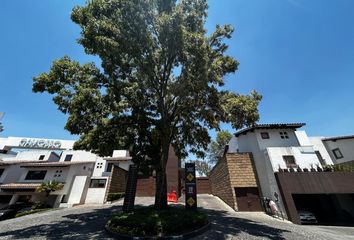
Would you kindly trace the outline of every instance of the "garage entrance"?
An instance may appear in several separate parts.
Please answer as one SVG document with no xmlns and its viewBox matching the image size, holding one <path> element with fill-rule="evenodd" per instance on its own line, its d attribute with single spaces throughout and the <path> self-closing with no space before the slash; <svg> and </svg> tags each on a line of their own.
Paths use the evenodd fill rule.
<svg viewBox="0 0 354 240">
<path fill-rule="evenodd" d="M 237 187 L 236 189 L 235 187 L 236 200 L 238 208 L 238 211 L 263 211 L 261 205 L 258 188 L 256 187 Z"/>
<path fill-rule="evenodd" d="M 319 224 L 330 225 L 354 225 L 354 194 L 292 194 L 293 199 L 297 210 L 300 211 L 308 211 L 313 213 L 316 217 Z"/>
</svg>

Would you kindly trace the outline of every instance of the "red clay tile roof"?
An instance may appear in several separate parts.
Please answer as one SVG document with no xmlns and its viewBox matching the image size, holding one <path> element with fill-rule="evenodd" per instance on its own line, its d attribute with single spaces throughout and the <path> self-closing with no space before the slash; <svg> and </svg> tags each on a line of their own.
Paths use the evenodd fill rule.
<svg viewBox="0 0 354 240">
<path fill-rule="evenodd" d="M 21 164 L 21 167 L 64 167 L 73 165 L 84 164 L 92 163 L 93 164 L 96 162 L 94 161 L 82 161 L 64 162 L 51 162 L 47 161 L 43 162 L 40 162 L 36 161 L 38 162 L 27 163 Z"/>
<path fill-rule="evenodd" d="M 0 166 L 3 165 L 11 165 L 25 163 L 30 163 L 40 161 L 38 160 L 34 161 L 24 160 L 2 160 L 4 161 L 0 161 Z"/>
<path fill-rule="evenodd" d="M 275 123 L 273 124 L 255 124 L 254 126 L 245 128 L 240 130 L 235 133 L 236 138 L 237 137 L 242 134 L 246 134 L 247 132 L 252 131 L 256 129 L 295 129 L 302 127 L 306 125 L 305 123 Z"/>
<path fill-rule="evenodd" d="M 328 137 L 321 139 L 324 141 L 328 141 L 330 140 L 334 141 L 339 140 L 350 139 L 354 138 L 354 135 L 348 135 L 346 136 L 340 136 L 332 137 Z"/>
<path fill-rule="evenodd" d="M 6 184 L 2 184 L 0 185 L 0 189 L 34 189 L 40 186 L 42 184 L 38 183 L 10 183 Z"/>
<path fill-rule="evenodd" d="M 20 164 L 22 168 L 23 167 L 38 166 L 38 167 L 45 166 L 54 167 L 58 166 L 59 167 L 63 167 L 67 166 L 80 164 L 95 163 L 95 161 L 78 161 L 66 162 L 62 162 L 54 161 L 56 162 L 51 161 L 31 160 L 7 160 L 5 161 L 0 161 L 0 166 L 5 165 L 11 165 Z"/>
</svg>

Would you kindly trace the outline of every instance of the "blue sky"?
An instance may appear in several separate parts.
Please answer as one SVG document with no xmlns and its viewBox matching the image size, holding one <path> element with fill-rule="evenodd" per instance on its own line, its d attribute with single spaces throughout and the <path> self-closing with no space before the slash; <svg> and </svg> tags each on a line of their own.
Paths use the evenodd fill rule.
<svg viewBox="0 0 354 240">
<path fill-rule="evenodd" d="M 264 96 L 260 107 L 261 123 L 286 122 L 307 122 L 305 129 L 311 135 L 345 135 L 354 133 L 354 109 L 353 105 L 354 79 L 354 1 L 348 0 L 327 1 L 323 0 L 211 0 L 207 27 L 210 31 L 218 24 L 232 24 L 236 30 L 230 42 L 229 53 L 240 62 L 239 70 L 235 74 L 227 76 L 226 88 L 236 92 L 247 93 L 254 88 Z M 85 54 L 82 47 L 76 43 L 80 30 L 70 19 L 70 12 L 74 5 L 83 4 L 85 1 L 2 0 L 0 10 L 0 25 L 1 29 L 0 46 L 0 111 L 6 112 L 3 122 L 5 130 L 0 137 L 15 136 L 74 139 L 78 138 L 64 130 L 66 118 L 57 108 L 49 95 L 31 93 L 32 77 L 48 70 L 53 60 L 66 54 L 82 63 L 96 59 Z M 222 127 L 235 132 L 227 124 Z"/>
</svg>

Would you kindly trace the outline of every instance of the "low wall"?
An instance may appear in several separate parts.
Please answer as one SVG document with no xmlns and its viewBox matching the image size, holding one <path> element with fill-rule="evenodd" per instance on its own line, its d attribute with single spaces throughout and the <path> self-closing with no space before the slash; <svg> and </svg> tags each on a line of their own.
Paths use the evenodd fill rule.
<svg viewBox="0 0 354 240">
<path fill-rule="evenodd" d="M 147 178 L 141 178 L 137 180 L 136 196 L 155 196 L 155 178 L 151 177 Z"/>
<path fill-rule="evenodd" d="M 197 187 L 197 194 L 210 194 L 212 193 L 211 188 L 210 181 L 208 177 L 197 177 L 196 181 Z"/>
<path fill-rule="evenodd" d="M 258 181 L 256 171 L 254 166 L 252 153 L 228 153 L 223 157 L 222 157 L 212 170 L 209 177 L 211 184 L 211 190 L 212 194 L 217 196 L 234 209 L 238 210 L 235 191 L 236 187 L 240 188 L 253 187 L 258 187 Z"/>
<path fill-rule="evenodd" d="M 292 195 L 293 193 L 300 194 L 354 194 L 354 172 L 292 172 L 294 173 L 276 172 L 275 175 L 282 197 L 285 203 L 287 214 L 290 220 L 295 223 L 300 223 L 300 220 L 298 216 L 297 211 Z"/>
</svg>

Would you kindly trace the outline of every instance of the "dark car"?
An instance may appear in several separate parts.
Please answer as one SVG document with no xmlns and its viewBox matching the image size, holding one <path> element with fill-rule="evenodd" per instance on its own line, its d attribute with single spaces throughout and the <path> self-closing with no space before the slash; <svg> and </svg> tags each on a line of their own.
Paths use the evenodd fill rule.
<svg viewBox="0 0 354 240">
<path fill-rule="evenodd" d="M 22 203 L 18 203 L 18 204 L 9 205 L 0 209 L 0 221 L 2 220 L 11 219 L 9 218 L 14 218 L 18 211 L 19 211 L 23 208 L 28 207 L 28 205 Z"/>
<path fill-rule="evenodd" d="M 299 211 L 298 210 L 299 217 L 302 224 L 316 224 L 317 222 L 317 220 L 315 216 L 312 212 L 303 210 Z"/>
</svg>

